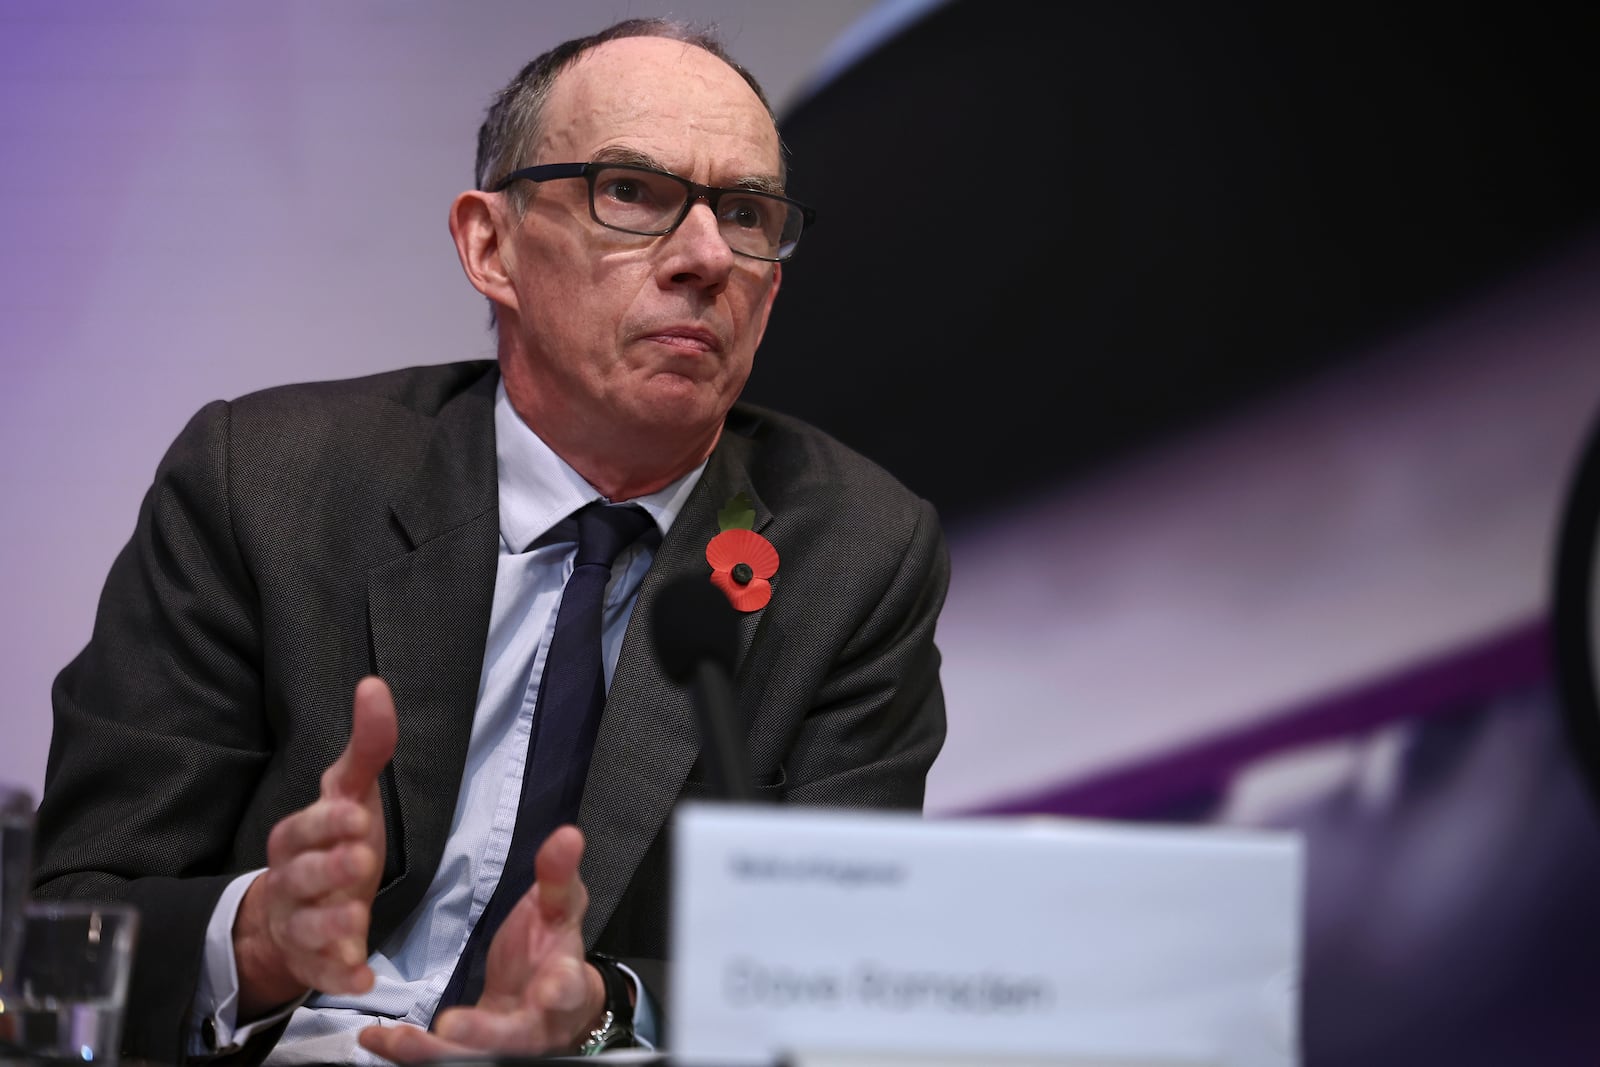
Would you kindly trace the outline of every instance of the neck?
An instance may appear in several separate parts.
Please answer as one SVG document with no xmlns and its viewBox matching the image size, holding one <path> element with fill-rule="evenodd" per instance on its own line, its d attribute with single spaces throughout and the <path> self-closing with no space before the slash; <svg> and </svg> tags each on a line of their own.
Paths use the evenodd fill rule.
<svg viewBox="0 0 1600 1067">
<path fill-rule="evenodd" d="M 545 440 L 555 452 L 610 502 L 621 502 L 632 500 L 659 491 L 691 471 L 706 459 L 720 436 L 720 429 L 705 446 L 691 451 L 673 464 L 655 464 L 645 467 L 638 462 L 636 456 L 619 462 L 608 457 L 570 454 L 553 441 Z M 534 432 L 539 433 L 538 427 L 533 426 Z"/>
<path fill-rule="evenodd" d="M 696 432 L 627 425 L 595 419 L 545 403 L 536 387 L 516 374 L 503 374 L 508 397 L 519 417 L 549 448 L 610 502 L 624 502 L 659 491 L 702 464 L 720 439 L 722 421 Z"/>
</svg>

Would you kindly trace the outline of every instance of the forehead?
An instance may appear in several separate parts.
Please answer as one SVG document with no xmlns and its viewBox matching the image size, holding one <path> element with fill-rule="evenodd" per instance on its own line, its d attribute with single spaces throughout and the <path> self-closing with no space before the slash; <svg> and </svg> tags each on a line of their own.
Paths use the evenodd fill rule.
<svg viewBox="0 0 1600 1067">
<path fill-rule="evenodd" d="M 726 63 L 695 45 L 659 38 L 626 38 L 603 43 L 578 58 L 554 83 L 544 109 L 542 133 L 534 154 L 542 162 L 586 161 L 605 148 L 624 147 L 647 154 L 676 171 L 699 179 L 778 175 L 779 141 L 772 119 L 752 88 Z"/>
</svg>

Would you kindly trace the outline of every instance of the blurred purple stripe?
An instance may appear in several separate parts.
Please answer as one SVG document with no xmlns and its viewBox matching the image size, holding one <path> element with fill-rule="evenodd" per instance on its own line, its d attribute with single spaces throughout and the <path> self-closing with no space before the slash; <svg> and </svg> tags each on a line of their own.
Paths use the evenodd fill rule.
<svg viewBox="0 0 1600 1067">
<path fill-rule="evenodd" d="M 1184 798 L 1221 791 L 1235 773 L 1262 757 L 1313 744 L 1364 733 L 1401 720 L 1427 718 L 1480 706 L 1482 698 L 1548 679 L 1553 668 L 1547 623 L 1540 619 L 1358 689 L 1329 697 L 1155 758 L 979 808 L 973 814 L 1054 814 L 1090 817 L 1135 818 L 1159 811 Z"/>
</svg>

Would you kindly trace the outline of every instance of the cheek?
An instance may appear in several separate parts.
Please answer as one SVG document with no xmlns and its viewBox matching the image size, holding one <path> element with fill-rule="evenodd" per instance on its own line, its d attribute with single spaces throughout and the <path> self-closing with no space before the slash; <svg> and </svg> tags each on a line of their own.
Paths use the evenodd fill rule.
<svg viewBox="0 0 1600 1067">
<path fill-rule="evenodd" d="M 553 358 L 564 362 L 594 364 L 614 357 L 634 297 L 626 287 L 617 285 L 618 279 L 602 270 L 587 277 L 572 271 L 569 264 L 566 270 L 551 270 L 546 273 L 547 283 L 535 285 L 531 329 L 545 339 Z"/>
<path fill-rule="evenodd" d="M 758 336 L 758 332 L 747 332 L 740 337 L 740 342 L 723 365 L 721 378 L 722 391 L 729 403 L 741 392 L 752 371 Z"/>
<path fill-rule="evenodd" d="M 746 332 L 758 340 L 764 330 L 769 313 L 777 292 L 779 275 L 775 271 L 750 277 L 745 285 L 741 287 L 737 307 L 738 320 Z"/>
</svg>

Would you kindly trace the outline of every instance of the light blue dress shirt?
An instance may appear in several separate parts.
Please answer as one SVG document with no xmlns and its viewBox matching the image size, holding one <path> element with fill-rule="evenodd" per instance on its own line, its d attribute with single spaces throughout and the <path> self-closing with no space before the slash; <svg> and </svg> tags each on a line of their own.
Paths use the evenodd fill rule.
<svg viewBox="0 0 1600 1067">
<path fill-rule="evenodd" d="M 318 993 L 294 1009 L 288 1027 L 268 1063 L 352 1062 L 386 1064 L 355 1044 L 358 1030 L 375 1023 L 427 1026 L 472 928 L 496 887 L 513 834 L 537 693 L 563 587 L 572 570 L 576 550 L 574 510 L 603 497 L 523 423 L 510 404 L 502 382 L 494 408 L 501 537 L 489 630 L 465 766 L 441 863 L 420 905 L 368 959 L 377 979 L 371 992 L 353 997 Z M 193 1051 L 199 1055 L 245 1043 L 251 1034 L 282 1019 L 282 1014 L 236 1027 L 237 976 L 230 935 L 240 899 L 258 871 L 236 878 L 220 899 L 208 929 L 206 962 L 195 1004 L 195 1018 L 209 1021 L 214 1038 L 192 1037 Z M 618 558 L 606 593 L 602 639 L 607 687 L 613 675 L 627 623 L 654 553 L 705 469 L 703 464 L 656 493 L 632 500 L 652 516 L 660 536 L 648 533 Z M 649 1006 L 642 997 L 641 1031 L 652 1031 Z"/>
</svg>

